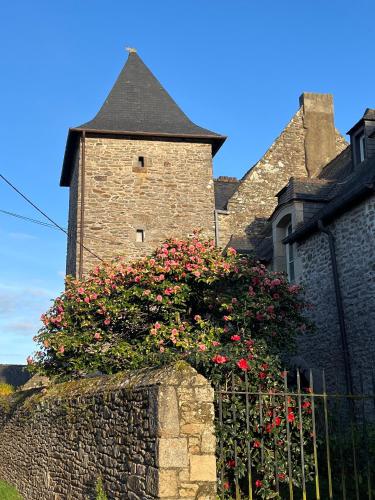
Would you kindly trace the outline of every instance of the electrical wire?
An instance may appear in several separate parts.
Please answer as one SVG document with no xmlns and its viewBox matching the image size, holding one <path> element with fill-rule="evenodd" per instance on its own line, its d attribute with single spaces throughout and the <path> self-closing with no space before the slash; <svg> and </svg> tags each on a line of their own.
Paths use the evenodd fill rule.
<svg viewBox="0 0 375 500">
<path fill-rule="evenodd" d="M 14 217 L 30 222 L 57 230 L 58 228 L 55 226 L 51 224 L 35 219 L 30 218 L 19 214 L 0 209 L 0 213 Z"/>
<path fill-rule="evenodd" d="M 51 218 L 42 210 L 25 195 L 4 176 L 5 175 L 0 174 L 0 178 L 7 184 L 17 193 L 28 203 L 42 215 L 48 220 L 58 229 L 68 236 L 67 230 L 63 228 Z M 80 244 L 84 249 L 96 258 L 103 262 L 105 261 L 93 252 L 91 250 L 81 243 Z"/>
</svg>

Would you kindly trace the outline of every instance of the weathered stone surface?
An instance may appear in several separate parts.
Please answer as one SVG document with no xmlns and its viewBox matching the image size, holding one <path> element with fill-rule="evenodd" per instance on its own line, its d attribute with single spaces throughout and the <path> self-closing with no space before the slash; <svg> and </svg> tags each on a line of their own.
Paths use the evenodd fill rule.
<svg viewBox="0 0 375 500">
<path fill-rule="evenodd" d="M 101 476 L 108 498 L 137 500 L 199 498 L 202 491 L 209 500 L 215 500 L 215 484 L 211 481 L 215 473 L 215 450 L 208 451 L 206 438 L 214 432 L 213 415 L 208 409 L 212 403 L 207 400 L 207 394 L 212 394 L 207 381 L 186 364 L 179 363 L 173 366 L 152 370 L 148 369 L 111 376 L 106 376 L 55 385 L 43 389 L 23 392 L 9 401 L 9 409 L 4 405 L 0 405 L 0 477 L 14 484 L 27 500 L 73 499 L 82 500 L 93 498 L 97 479 Z M 192 437 L 185 432 L 184 426 L 189 425 L 183 406 L 191 410 L 196 435 Z M 204 470 L 198 475 L 190 459 L 192 453 L 202 454 Z M 196 415 L 204 415 L 204 420 L 196 424 Z M 190 384 L 191 392 L 183 390 Z M 200 392 L 203 398 L 201 402 L 197 396 Z M 179 400 L 179 394 L 183 394 L 183 401 Z"/>
<path fill-rule="evenodd" d="M 335 238 L 336 254 L 349 348 L 349 352 L 354 380 L 354 392 L 362 392 L 359 376 L 363 378 L 363 390 L 365 394 L 372 394 L 372 372 L 375 361 L 375 345 L 374 341 L 375 321 L 375 279 L 374 252 L 375 230 L 375 197 L 372 196 L 347 212 L 336 218 L 335 222 L 328 226 Z M 315 233 L 296 247 L 301 271 L 298 281 L 305 286 L 306 301 L 313 305 L 308 314 L 316 326 L 315 330 L 302 336 L 299 341 L 299 352 L 308 367 L 325 368 L 329 391 L 346 392 L 343 352 L 339 326 L 328 238 L 325 234 Z"/>
<path fill-rule="evenodd" d="M 211 145 L 171 139 L 160 140 L 149 138 L 144 140 L 124 138 L 93 137 L 88 134 L 85 142 L 84 217 L 84 233 L 83 244 L 95 254 L 106 260 L 111 260 L 119 254 L 129 259 L 149 254 L 163 241 L 170 237 L 185 237 L 197 228 L 201 228 L 207 236 L 214 237 L 214 194 L 212 174 L 212 158 Z M 82 166 L 82 151 L 79 147 L 76 154 L 75 167 L 70 188 L 69 229 L 67 265 L 67 273 L 76 274 L 79 266 L 80 248 Z M 93 255 L 83 249 L 84 273 L 99 263 Z M 147 167 L 142 169 L 134 169 L 134 163 L 140 155 L 146 159 Z M 144 231 L 145 238 L 143 243 L 135 241 L 137 229 Z"/>
<path fill-rule="evenodd" d="M 277 203 L 276 195 L 288 182 L 291 177 L 301 177 L 316 176 L 327 161 L 343 150 L 347 145 L 344 137 L 333 127 L 332 107 L 330 102 L 325 103 L 327 108 L 325 113 L 318 112 L 320 102 L 318 98 L 327 99 L 324 95 L 316 94 L 306 94 L 311 96 L 305 114 L 303 106 L 300 108 L 263 156 L 243 177 L 239 186 L 228 202 L 228 214 L 219 214 L 220 240 L 220 246 L 225 246 L 230 241 L 232 234 L 236 237 L 248 237 L 249 244 L 259 236 L 264 228 L 264 224 L 276 207 Z M 323 136 L 326 146 L 323 151 L 319 149 L 319 136 Z M 315 99 L 316 103 L 311 101 Z"/>
<path fill-rule="evenodd" d="M 211 455 L 190 455 L 190 481 L 216 481 L 216 471 L 215 473 L 216 465 L 216 460 L 214 455 L 210 454 Z"/>
<path fill-rule="evenodd" d="M 159 441 L 158 450 L 158 459 L 159 465 L 163 468 L 182 467 L 186 467 L 188 464 L 188 459 L 187 442 L 186 438 L 164 438 Z"/>
</svg>

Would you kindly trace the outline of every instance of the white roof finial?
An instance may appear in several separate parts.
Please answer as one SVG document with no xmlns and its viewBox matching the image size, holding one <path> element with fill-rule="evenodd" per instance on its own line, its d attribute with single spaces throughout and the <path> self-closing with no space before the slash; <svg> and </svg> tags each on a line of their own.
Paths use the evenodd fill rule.
<svg viewBox="0 0 375 500">
<path fill-rule="evenodd" d="M 127 50 L 129 54 L 132 53 L 137 53 L 137 49 L 136 48 L 126 47 L 126 52 Z"/>
</svg>

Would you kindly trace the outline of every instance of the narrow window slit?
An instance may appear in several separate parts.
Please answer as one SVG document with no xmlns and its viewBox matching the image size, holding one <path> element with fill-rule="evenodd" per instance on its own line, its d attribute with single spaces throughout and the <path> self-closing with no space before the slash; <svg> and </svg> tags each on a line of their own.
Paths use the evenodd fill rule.
<svg viewBox="0 0 375 500">
<path fill-rule="evenodd" d="M 144 156 L 139 156 L 138 159 L 138 167 L 143 168 L 144 168 L 145 164 L 145 160 Z"/>
<path fill-rule="evenodd" d="M 145 233 L 143 229 L 137 229 L 136 232 L 136 242 L 141 243 L 145 242 L 144 241 Z"/>
</svg>

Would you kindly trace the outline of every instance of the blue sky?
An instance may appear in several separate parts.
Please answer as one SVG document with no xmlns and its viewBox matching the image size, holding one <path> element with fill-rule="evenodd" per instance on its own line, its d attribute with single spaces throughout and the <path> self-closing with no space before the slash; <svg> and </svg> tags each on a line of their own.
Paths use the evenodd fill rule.
<svg viewBox="0 0 375 500">
<path fill-rule="evenodd" d="M 374 0 L 301 0 L 269 1 L 241 0 L 105 0 L 66 0 L 62 2 L 18 0 L 11 2 L 2 2 L 0 7 L 1 109 L 0 131 L 1 143 L 0 171 L 26 193 L 64 227 L 67 223 L 68 189 L 59 187 L 60 172 L 68 127 L 78 125 L 92 118 L 100 106 L 126 59 L 125 46 L 136 47 L 141 57 L 192 120 L 198 124 L 229 136 L 215 159 L 215 175 L 242 175 L 264 152 L 297 109 L 301 91 L 334 93 L 337 128 L 344 133 L 359 119 L 366 107 L 375 107 L 375 67 L 373 59 L 375 4 Z M 63 287 L 66 241 L 63 233 L 0 214 L 0 363 L 23 363 L 27 355 L 35 349 L 32 340 L 40 325 L 39 316 Z M 0 209 L 39 219 L 39 215 L 0 180 Z"/>
</svg>

